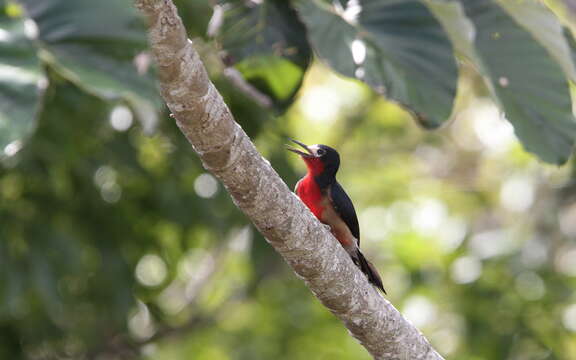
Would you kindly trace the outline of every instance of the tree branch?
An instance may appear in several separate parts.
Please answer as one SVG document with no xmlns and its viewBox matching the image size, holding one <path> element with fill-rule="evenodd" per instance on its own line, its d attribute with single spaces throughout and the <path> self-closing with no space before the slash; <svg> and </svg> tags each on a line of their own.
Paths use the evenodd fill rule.
<svg viewBox="0 0 576 360">
<path fill-rule="evenodd" d="M 318 222 L 299 199 L 291 192 L 267 161 L 263 159 L 242 129 L 235 121 L 219 93 L 209 79 L 199 56 L 186 36 L 185 29 L 171 0 L 135 0 L 135 4 L 148 18 L 150 44 L 158 66 L 162 95 L 174 116 L 179 127 L 200 157 L 205 168 L 219 178 L 227 189 L 236 205 L 246 214 L 268 241 L 302 279 L 318 299 L 343 322 L 353 336 L 377 359 L 442 359 L 421 333 L 369 284 L 365 276 L 358 270 L 344 250 L 325 227 Z"/>
</svg>

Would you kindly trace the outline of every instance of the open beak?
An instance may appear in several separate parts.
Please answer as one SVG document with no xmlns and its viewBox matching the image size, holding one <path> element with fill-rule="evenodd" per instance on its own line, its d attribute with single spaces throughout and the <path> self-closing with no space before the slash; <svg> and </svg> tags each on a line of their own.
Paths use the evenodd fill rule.
<svg viewBox="0 0 576 360">
<path fill-rule="evenodd" d="M 308 146 L 301 142 L 293 139 L 289 140 L 293 142 L 301 147 L 307 151 L 305 152 L 299 150 L 288 145 L 286 145 L 288 150 L 297 154 L 305 158 L 310 158 L 315 157 L 314 153 L 308 148 Z"/>
</svg>

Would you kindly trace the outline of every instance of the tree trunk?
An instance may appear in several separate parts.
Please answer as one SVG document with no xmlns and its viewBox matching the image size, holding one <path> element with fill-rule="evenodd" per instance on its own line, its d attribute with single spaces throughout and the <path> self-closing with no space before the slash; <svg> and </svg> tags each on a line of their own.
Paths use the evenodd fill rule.
<svg viewBox="0 0 576 360">
<path fill-rule="evenodd" d="M 175 117 L 177 124 L 200 157 L 205 168 L 213 174 L 223 183 L 235 203 L 249 218 L 269 242 L 303 280 L 317 298 L 336 316 L 343 322 L 353 336 L 377 359 L 442 359 L 421 333 L 400 314 L 367 280 L 352 262 L 347 254 L 327 228 L 318 222 L 299 199 L 293 194 L 266 160 L 261 156 L 240 126 L 236 123 L 218 91 L 210 81 L 198 54 L 186 36 L 185 29 L 171 0 L 135 0 L 136 6 L 148 17 L 150 45 L 158 65 L 162 96 Z"/>
</svg>

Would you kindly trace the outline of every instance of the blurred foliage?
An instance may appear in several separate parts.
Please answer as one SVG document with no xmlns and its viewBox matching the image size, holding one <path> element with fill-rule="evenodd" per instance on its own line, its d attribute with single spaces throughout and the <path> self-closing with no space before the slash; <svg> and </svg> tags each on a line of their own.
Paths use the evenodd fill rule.
<svg viewBox="0 0 576 360">
<path fill-rule="evenodd" d="M 312 295 L 240 213 L 218 182 L 206 173 L 166 111 L 156 112 L 158 106 L 142 23 L 127 1 L 74 2 L 29 0 L 0 3 L 0 142 L 0 359 L 343 359 L 369 359 L 369 355 Z M 570 62 L 562 55 L 562 41 L 556 42 L 557 56 L 548 56 L 537 42 L 556 39 L 557 19 L 548 15 L 534 17 L 552 26 L 524 42 L 508 44 L 529 49 L 531 67 L 511 66 L 513 56 L 489 57 L 503 62 L 508 76 L 534 76 L 520 88 L 494 89 L 504 81 L 493 77 L 486 84 L 480 73 L 495 65 L 484 59 L 503 49 L 489 42 L 471 45 L 455 31 L 446 31 L 458 55 L 470 60 L 460 64 L 459 93 L 450 123 L 435 132 L 425 132 L 412 122 L 410 113 L 380 96 L 362 82 L 337 76 L 323 63 L 311 61 L 302 38 L 285 38 L 284 29 L 310 31 L 297 21 L 286 2 L 221 2 L 175 1 L 213 80 L 241 125 L 290 187 L 305 170 L 300 160 L 283 150 L 287 135 L 309 143 L 327 143 L 340 150 L 343 161 L 339 178 L 358 208 L 365 252 L 380 270 L 392 303 L 423 331 L 441 353 L 452 359 L 576 359 L 576 243 L 576 197 L 573 165 L 559 168 L 540 163 L 525 151 L 493 99 L 516 104 L 527 111 L 525 119 L 551 116 L 532 141 L 545 143 L 570 134 L 566 109 L 546 108 L 566 95 L 561 70 L 570 78 Z M 242 33 L 252 50 L 236 55 L 235 69 L 249 81 L 241 84 L 230 67 L 227 43 L 206 35 L 213 6 L 219 7 L 223 30 L 246 18 L 249 30 Z M 416 14 L 437 17 L 446 29 L 461 29 L 466 20 L 453 14 L 475 14 L 469 2 L 424 1 Z M 414 36 L 401 22 L 380 27 L 373 16 L 371 31 L 390 41 L 391 32 Z M 517 35 L 526 26 L 508 17 L 494 25 L 512 27 Z M 403 13 L 407 5 L 390 0 L 381 3 Z M 312 2 L 324 12 L 336 3 Z M 408 43 L 406 67 L 416 60 Z M 254 94 L 272 99 L 267 108 Z M 521 96 L 523 92 L 543 96 L 543 100 Z M 350 46 L 334 42 L 334 52 Z M 317 48 L 318 28 L 310 41 Z M 379 42 L 371 50 L 385 51 Z M 551 77 L 559 87 L 550 89 Z M 421 51 L 431 51 L 423 42 Z"/>
<path fill-rule="evenodd" d="M 282 0 L 270 0 L 248 6 L 241 0 L 227 2 L 223 1 L 217 8 L 209 32 L 216 36 L 226 52 L 226 63 L 235 64 L 246 80 L 271 97 L 272 102 L 277 109 L 283 111 L 292 103 L 297 92 L 300 87 L 311 58 L 311 51 L 306 38 L 306 31 L 289 2 Z"/>
<path fill-rule="evenodd" d="M 321 6 L 313 1 L 305 2 L 298 2 L 298 8 L 309 30 L 308 34 L 319 55 L 325 62 L 344 75 L 361 79 L 380 92 L 411 110 L 423 126 L 431 128 L 437 127 L 449 117 L 456 92 L 456 86 L 458 73 L 452 45 L 439 22 L 422 2 L 418 0 L 400 1 L 362 1 L 361 6 L 351 4 L 340 12 L 334 11 L 338 6 L 329 7 Z M 410 24 L 418 24 L 417 28 Z"/>
</svg>

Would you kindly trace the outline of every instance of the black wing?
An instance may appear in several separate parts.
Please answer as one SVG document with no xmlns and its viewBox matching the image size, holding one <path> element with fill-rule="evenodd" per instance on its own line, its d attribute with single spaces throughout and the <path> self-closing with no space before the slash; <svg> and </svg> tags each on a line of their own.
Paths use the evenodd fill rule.
<svg viewBox="0 0 576 360">
<path fill-rule="evenodd" d="M 358 241 L 358 247 L 360 244 L 360 236 L 359 225 L 357 217 L 352 201 L 337 181 L 330 188 L 330 198 L 333 206 L 335 210 L 340 216 L 350 230 L 352 234 Z"/>
</svg>

